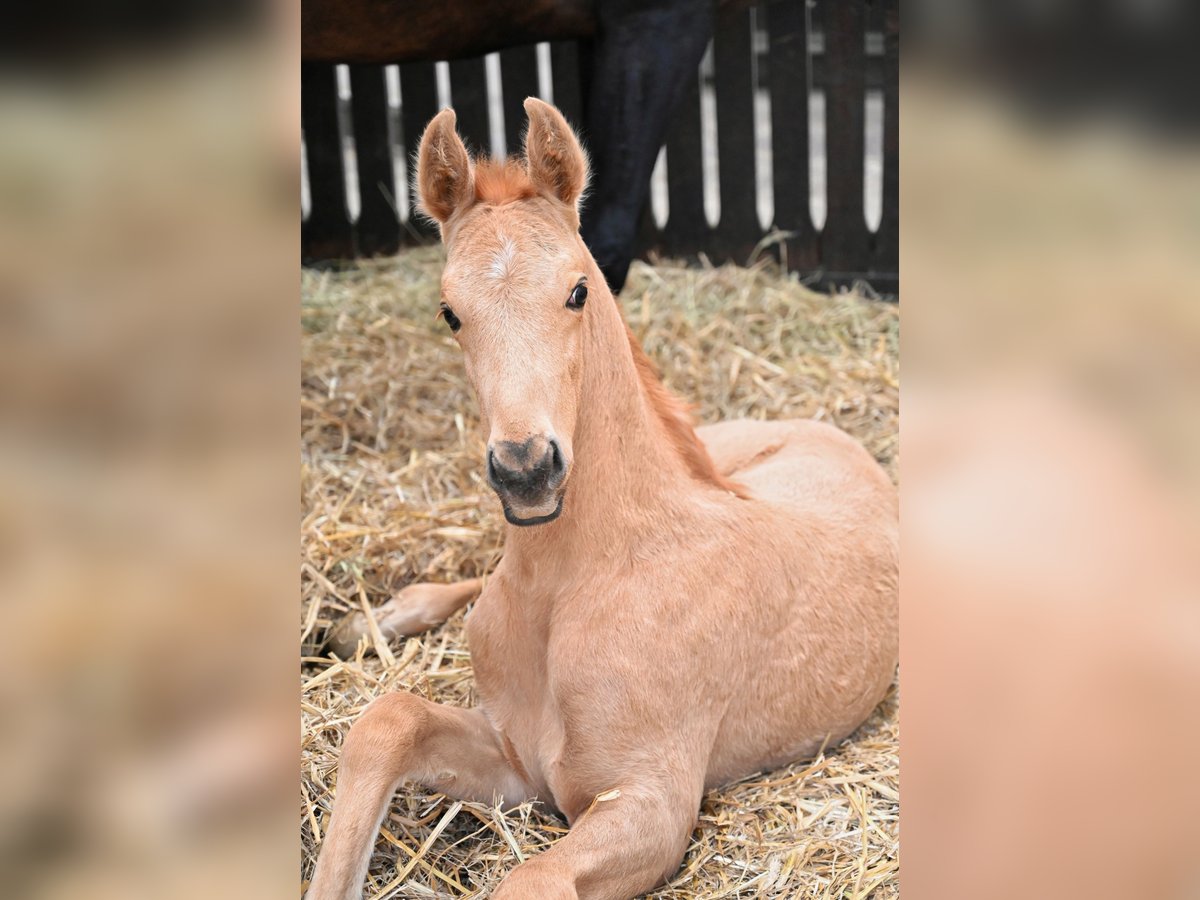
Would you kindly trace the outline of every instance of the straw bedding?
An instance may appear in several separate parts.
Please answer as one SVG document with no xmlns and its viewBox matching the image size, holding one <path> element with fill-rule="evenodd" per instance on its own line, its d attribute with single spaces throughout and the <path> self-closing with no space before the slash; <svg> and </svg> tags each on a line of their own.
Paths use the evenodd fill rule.
<svg viewBox="0 0 1200 900">
<path fill-rule="evenodd" d="M 328 628 L 348 611 L 380 603 L 414 580 L 447 581 L 485 574 L 494 567 L 502 551 L 502 512 L 481 473 L 483 442 L 457 348 L 443 323 L 436 321 L 441 248 L 423 248 L 335 273 L 304 271 L 302 285 L 302 788 L 301 793 L 302 881 L 307 883 L 331 806 L 341 742 L 357 714 L 376 695 L 402 689 L 457 706 L 473 703 L 473 681 L 460 614 L 420 637 L 363 647 L 353 660 L 332 660 L 322 645 Z M 812 292 L 768 266 L 703 268 L 635 263 L 622 298 L 628 320 L 672 389 L 694 404 L 701 422 L 737 416 L 821 418 L 852 433 L 895 475 L 898 423 L 898 312 L 894 306 L 851 294 L 828 296 Z M 746 779 L 706 796 L 683 867 L 669 884 L 647 896 L 655 898 L 898 897 L 899 722 L 896 688 L 853 738 L 816 758 Z M 534 804 L 505 813 L 408 787 L 396 794 L 371 864 L 365 897 L 484 897 L 518 861 L 541 851 L 566 833 L 564 824 Z"/>
</svg>

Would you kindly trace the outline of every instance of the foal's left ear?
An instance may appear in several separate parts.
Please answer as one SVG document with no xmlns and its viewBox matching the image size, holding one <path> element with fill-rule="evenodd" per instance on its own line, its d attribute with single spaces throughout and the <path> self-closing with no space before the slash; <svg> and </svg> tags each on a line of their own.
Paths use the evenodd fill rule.
<svg viewBox="0 0 1200 900">
<path fill-rule="evenodd" d="M 525 152 L 530 180 L 539 191 L 560 201 L 570 207 L 577 215 L 579 202 L 586 187 L 588 176 L 587 158 L 569 124 L 556 108 L 534 97 L 524 100 L 524 108 L 528 116 L 529 124 L 525 140 Z"/>
</svg>

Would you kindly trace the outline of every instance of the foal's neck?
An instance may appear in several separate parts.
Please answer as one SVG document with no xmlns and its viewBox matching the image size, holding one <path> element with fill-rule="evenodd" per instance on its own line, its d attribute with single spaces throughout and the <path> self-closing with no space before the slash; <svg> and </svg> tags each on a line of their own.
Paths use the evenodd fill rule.
<svg viewBox="0 0 1200 900">
<path fill-rule="evenodd" d="M 573 468 L 561 515 L 555 522 L 531 528 L 508 526 L 506 552 L 537 556 L 586 542 L 590 552 L 616 551 L 653 529 L 669 528 L 680 508 L 695 491 L 723 489 L 719 483 L 705 483 L 695 477 L 696 453 L 681 452 L 680 445 L 690 443 L 711 469 L 711 463 L 687 420 L 664 417 L 662 402 L 667 396 L 655 374 L 639 366 L 640 347 L 635 348 L 621 312 L 594 263 L 588 280 L 599 287 L 591 293 L 584 328 L 582 389 L 573 444 Z"/>
</svg>

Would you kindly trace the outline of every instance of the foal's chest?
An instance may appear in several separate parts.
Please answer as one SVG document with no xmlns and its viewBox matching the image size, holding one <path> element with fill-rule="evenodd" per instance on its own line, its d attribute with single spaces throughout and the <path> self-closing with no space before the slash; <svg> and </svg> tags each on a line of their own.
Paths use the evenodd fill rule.
<svg viewBox="0 0 1200 900">
<path fill-rule="evenodd" d="M 553 708 L 546 663 L 547 657 L 548 626 L 531 613 L 536 604 L 520 607 L 496 585 L 489 585 L 489 589 L 477 602 L 467 622 L 467 635 L 480 705 L 493 725 L 507 738 L 538 793 L 546 795 L 545 761 L 555 757 L 561 745 L 561 726 Z"/>
</svg>

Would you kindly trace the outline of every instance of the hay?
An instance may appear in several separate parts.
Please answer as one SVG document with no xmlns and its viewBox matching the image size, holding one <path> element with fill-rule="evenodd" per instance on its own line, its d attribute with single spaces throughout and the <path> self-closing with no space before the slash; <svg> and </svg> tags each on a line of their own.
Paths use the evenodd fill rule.
<svg viewBox="0 0 1200 900">
<path fill-rule="evenodd" d="M 457 347 L 435 315 L 442 254 L 430 247 L 337 273 L 305 271 L 302 284 L 302 879 L 307 882 L 330 806 L 341 742 L 351 722 L 372 698 L 399 689 L 458 706 L 473 703 L 473 683 L 460 612 L 443 626 L 389 648 L 375 637 L 375 653 L 340 662 L 322 654 L 325 631 L 345 613 L 379 603 L 413 580 L 449 581 L 484 574 L 494 567 L 502 552 L 502 510 L 480 473 L 483 442 Z M 672 388 L 697 406 L 699 419 L 807 417 L 829 420 L 856 436 L 895 475 L 898 415 L 897 308 L 851 295 L 820 296 L 768 267 L 701 269 L 635 263 L 622 299 L 628 320 Z M 898 703 L 896 689 L 851 740 L 816 759 L 745 780 L 706 796 L 683 868 L 654 898 L 898 896 Z M 451 897 L 485 895 L 518 861 L 542 850 L 565 833 L 563 822 L 528 804 L 508 814 L 407 787 L 397 794 L 376 847 L 364 896 Z"/>
</svg>

